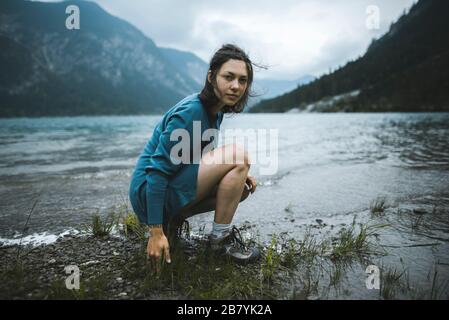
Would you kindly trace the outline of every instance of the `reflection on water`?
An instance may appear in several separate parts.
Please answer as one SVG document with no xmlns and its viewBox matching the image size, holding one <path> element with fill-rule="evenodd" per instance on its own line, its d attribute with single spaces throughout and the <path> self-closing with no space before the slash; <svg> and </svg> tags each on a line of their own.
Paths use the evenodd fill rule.
<svg viewBox="0 0 449 320">
<path fill-rule="evenodd" d="M 448 147 L 449 137 L 447 134 L 448 119 L 444 117 L 433 118 L 424 116 L 422 120 L 416 119 L 409 119 L 409 121 L 395 121 L 391 120 L 388 124 L 383 124 L 377 137 L 389 150 L 392 154 L 396 154 L 403 164 L 418 168 L 435 168 L 448 169 L 449 157 Z"/>
</svg>

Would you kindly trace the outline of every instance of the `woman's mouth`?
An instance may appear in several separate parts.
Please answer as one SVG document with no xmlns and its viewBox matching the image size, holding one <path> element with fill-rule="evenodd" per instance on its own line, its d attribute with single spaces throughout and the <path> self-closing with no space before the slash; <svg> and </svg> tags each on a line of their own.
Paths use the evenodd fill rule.
<svg viewBox="0 0 449 320">
<path fill-rule="evenodd" d="M 236 95 L 231 94 L 227 94 L 228 97 L 232 100 L 237 100 L 238 98 L 238 96 Z"/>
</svg>

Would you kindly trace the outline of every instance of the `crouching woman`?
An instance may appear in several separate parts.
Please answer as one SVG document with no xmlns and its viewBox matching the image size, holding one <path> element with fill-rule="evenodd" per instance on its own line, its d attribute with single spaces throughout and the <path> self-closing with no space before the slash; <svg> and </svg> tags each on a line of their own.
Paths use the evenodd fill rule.
<svg viewBox="0 0 449 320">
<path fill-rule="evenodd" d="M 200 160 L 187 163 L 173 159 L 173 149 L 179 141 L 172 141 L 171 136 L 175 130 L 181 129 L 188 133 L 191 140 L 195 135 L 194 131 L 200 129 L 199 140 L 207 129 L 219 130 L 225 113 L 240 113 L 246 105 L 253 80 L 253 64 L 245 52 L 235 45 L 228 44 L 223 46 L 212 56 L 204 87 L 201 92 L 186 97 L 170 109 L 156 126 L 152 135 L 138 159 L 130 184 L 129 195 L 133 209 L 141 222 L 149 226 L 150 234 L 147 247 L 147 255 L 154 263 L 164 258 L 167 263 L 171 262 L 169 236 L 185 219 L 203 212 L 215 211 L 211 234 L 209 236 L 210 249 L 217 253 L 225 255 L 244 263 L 257 260 L 260 255 L 257 249 L 245 246 L 237 228 L 230 226 L 239 204 L 256 190 L 256 180 L 248 174 L 251 164 L 246 150 L 235 144 L 227 145 L 204 152 L 208 143 L 201 142 L 201 148 L 195 148 L 195 141 L 190 142 L 190 158 Z"/>
</svg>

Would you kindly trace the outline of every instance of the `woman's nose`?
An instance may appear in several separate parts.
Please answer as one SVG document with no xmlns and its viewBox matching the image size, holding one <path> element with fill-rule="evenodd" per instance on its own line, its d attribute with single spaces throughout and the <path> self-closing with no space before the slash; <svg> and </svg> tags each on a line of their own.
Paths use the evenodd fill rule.
<svg viewBox="0 0 449 320">
<path fill-rule="evenodd" d="M 237 89 L 239 88 L 239 84 L 238 80 L 234 80 L 233 82 L 232 80 L 231 87 L 233 89 Z"/>
</svg>

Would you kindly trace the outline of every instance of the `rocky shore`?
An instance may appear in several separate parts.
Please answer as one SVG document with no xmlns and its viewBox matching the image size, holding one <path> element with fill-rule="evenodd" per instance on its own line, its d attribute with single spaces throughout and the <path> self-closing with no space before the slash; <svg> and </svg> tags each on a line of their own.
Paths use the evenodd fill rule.
<svg viewBox="0 0 449 320">
<path fill-rule="evenodd" d="M 87 298 L 112 299 L 142 299 L 151 297 L 138 291 L 141 286 L 138 277 L 130 277 L 132 265 L 140 256 L 144 257 L 145 242 L 138 238 L 128 238 L 112 236 L 101 237 L 85 236 L 65 236 L 52 244 L 33 247 L 20 247 L 16 245 L 0 248 L 1 279 L 0 286 L 0 299 L 34 299 Z M 70 284 L 75 282 L 67 278 L 71 276 L 71 272 L 65 270 L 69 266 L 75 266 L 79 269 L 80 289 L 70 290 L 66 288 L 66 279 Z"/>
<path fill-rule="evenodd" d="M 121 300 L 158 299 L 213 299 L 278 297 L 271 288 L 265 290 L 265 284 L 261 285 L 259 279 L 262 263 L 251 266 L 240 266 L 230 261 L 208 255 L 206 242 L 203 237 L 181 237 L 171 243 L 172 264 L 161 264 L 160 272 L 156 273 L 146 258 L 147 237 L 141 236 L 108 235 L 104 236 L 82 235 L 67 235 L 50 244 L 32 247 L 14 245 L 0 247 L 0 299 L 16 300 L 27 299 L 117 299 Z M 228 284 L 227 288 L 219 287 L 220 279 Z M 75 272 L 80 276 L 75 281 Z"/>
<path fill-rule="evenodd" d="M 434 270 L 428 271 L 433 280 L 426 284 L 411 283 L 407 270 L 401 271 L 394 267 L 382 265 L 382 261 L 389 253 L 377 242 L 384 225 L 354 224 L 336 229 L 317 218 L 317 224 L 305 233 L 300 241 L 288 237 L 287 233 L 273 234 L 269 243 L 260 243 L 253 239 L 244 237 L 247 244 L 258 247 L 263 256 L 257 263 L 243 266 L 222 257 L 211 255 L 203 234 L 186 233 L 176 240 L 170 240 L 172 264 L 161 264 L 158 273 L 151 267 L 146 257 L 147 234 L 137 233 L 101 233 L 97 232 L 74 235 L 65 235 L 52 244 L 33 246 L 12 245 L 0 247 L 0 299 L 12 300 L 73 299 L 139 300 L 152 299 L 350 299 L 354 284 L 365 285 L 366 268 L 374 263 L 382 266 L 380 290 L 356 290 L 366 294 L 365 299 L 439 299 L 447 297 L 447 282 Z M 329 235 L 322 237 L 327 231 L 332 231 Z"/>
</svg>

